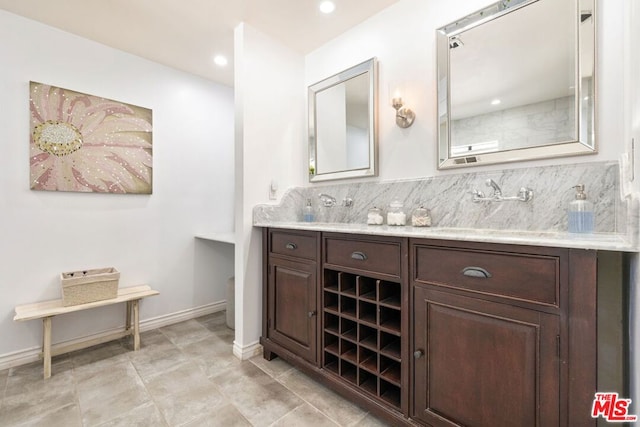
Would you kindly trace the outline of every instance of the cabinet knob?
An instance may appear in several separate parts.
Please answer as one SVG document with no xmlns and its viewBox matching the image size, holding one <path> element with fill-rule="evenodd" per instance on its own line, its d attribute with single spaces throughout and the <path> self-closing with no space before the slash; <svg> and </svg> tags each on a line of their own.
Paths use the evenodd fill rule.
<svg viewBox="0 0 640 427">
<path fill-rule="evenodd" d="M 414 352 L 414 355 L 413 353 L 415 359 L 417 359 L 421 358 L 424 354 L 425 353 L 421 350 L 418 350 Z"/>
<path fill-rule="evenodd" d="M 308 313 L 308 317 L 310 318 L 316 315 L 316 311 L 309 311 Z"/>
<path fill-rule="evenodd" d="M 285 246 L 286 249 L 295 250 L 297 247 L 298 246 L 294 243 L 287 243 Z"/>
</svg>

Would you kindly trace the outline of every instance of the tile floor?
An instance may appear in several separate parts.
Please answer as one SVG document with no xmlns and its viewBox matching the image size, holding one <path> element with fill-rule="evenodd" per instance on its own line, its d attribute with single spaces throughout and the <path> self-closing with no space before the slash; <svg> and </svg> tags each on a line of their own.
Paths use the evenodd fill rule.
<svg viewBox="0 0 640 427">
<path fill-rule="evenodd" d="M 42 363 L 35 363 L 0 371 L 0 426 L 44 426 L 48 427 L 103 426 L 296 426 L 385 426 L 382 422 L 325 387 L 315 382 L 282 360 L 266 361 L 260 356 L 247 361 L 240 361 L 232 355 L 233 331 L 227 328 L 225 312 L 221 312 L 143 333 L 141 351 L 131 352 L 130 339 L 116 341 L 54 358 L 51 379 L 42 380 Z"/>
</svg>

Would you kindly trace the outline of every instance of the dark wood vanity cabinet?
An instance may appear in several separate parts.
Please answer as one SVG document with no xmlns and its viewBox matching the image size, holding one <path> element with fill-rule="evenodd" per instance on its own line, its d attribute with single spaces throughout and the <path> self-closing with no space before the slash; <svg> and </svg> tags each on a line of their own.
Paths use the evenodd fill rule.
<svg viewBox="0 0 640 427">
<path fill-rule="evenodd" d="M 596 388 L 596 292 L 598 276 L 596 251 L 353 234 L 274 229 L 263 230 L 264 266 L 263 346 L 265 358 L 280 356 L 316 379 L 394 425 L 463 426 L 596 426 L 589 413 Z"/>
<path fill-rule="evenodd" d="M 264 237 L 267 244 L 265 302 L 265 321 L 263 327 L 262 343 L 265 348 L 265 355 L 271 358 L 270 349 L 274 346 L 285 349 L 311 363 L 316 364 L 318 355 L 317 349 L 319 324 L 318 319 L 318 261 L 320 242 L 320 233 L 300 231 L 295 232 L 272 230 Z"/>
<path fill-rule="evenodd" d="M 411 246 L 413 305 L 413 381 L 411 417 L 432 426 L 566 426 L 595 425 L 589 411 L 596 383 L 595 346 L 595 251 L 576 251 L 565 249 L 423 240 L 413 240 Z"/>
</svg>

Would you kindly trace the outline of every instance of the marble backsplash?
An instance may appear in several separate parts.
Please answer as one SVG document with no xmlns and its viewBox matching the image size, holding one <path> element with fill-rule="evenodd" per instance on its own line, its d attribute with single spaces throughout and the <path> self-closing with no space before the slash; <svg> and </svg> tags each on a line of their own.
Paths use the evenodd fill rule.
<svg viewBox="0 0 640 427">
<path fill-rule="evenodd" d="M 307 199 L 311 199 L 317 222 L 330 223 L 366 223 L 368 209 L 375 206 L 385 211 L 390 203 L 395 200 L 403 201 L 407 215 L 421 205 L 430 209 L 434 227 L 449 227 L 562 232 L 567 230 L 567 209 L 569 202 L 574 199 L 575 191 L 572 186 L 585 183 L 587 196 L 595 205 L 595 231 L 599 233 L 626 233 L 630 214 L 627 208 L 627 202 L 620 199 L 619 162 L 593 162 L 576 164 L 453 174 L 406 181 L 345 183 L 291 188 L 284 194 L 279 205 L 260 205 L 255 207 L 253 213 L 255 224 L 302 221 L 302 211 Z M 490 177 L 502 187 L 502 196 L 516 196 L 521 187 L 531 188 L 534 193 L 533 201 L 473 202 L 471 191 L 477 189 L 488 195 L 493 192 L 485 183 Z M 338 204 L 333 207 L 323 207 L 318 196 L 321 192 L 336 197 Z M 352 207 L 345 207 L 341 203 L 346 197 L 353 200 Z"/>
</svg>

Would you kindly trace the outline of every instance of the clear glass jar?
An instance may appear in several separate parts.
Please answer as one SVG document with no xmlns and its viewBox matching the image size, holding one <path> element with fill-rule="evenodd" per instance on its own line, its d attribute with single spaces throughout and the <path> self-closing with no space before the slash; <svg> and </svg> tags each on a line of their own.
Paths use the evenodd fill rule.
<svg viewBox="0 0 640 427">
<path fill-rule="evenodd" d="M 427 227 L 431 226 L 432 220 L 431 222 L 431 217 L 430 210 L 421 206 L 414 210 L 411 218 L 412 226 L 417 227 Z"/>
<path fill-rule="evenodd" d="M 367 224 L 370 225 L 382 225 L 384 221 L 384 218 L 381 209 L 378 208 L 374 206 L 368 210 L 367 219 Z"/>
<path fill-rule="evenodd" d="M 389 208 L 387 214 L 387 224 L 393 226 L 402 226 L 406 225 L 406 220 L 407 218 L 404 209 L 403 205 L 399 200 L 395 200 L 389 204 Z"/>
</svg>

